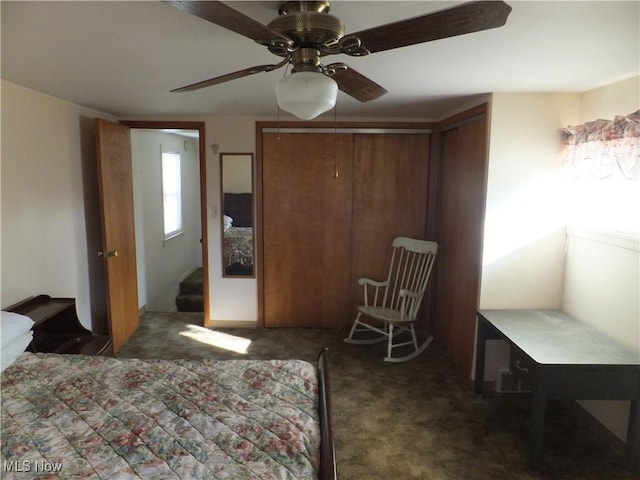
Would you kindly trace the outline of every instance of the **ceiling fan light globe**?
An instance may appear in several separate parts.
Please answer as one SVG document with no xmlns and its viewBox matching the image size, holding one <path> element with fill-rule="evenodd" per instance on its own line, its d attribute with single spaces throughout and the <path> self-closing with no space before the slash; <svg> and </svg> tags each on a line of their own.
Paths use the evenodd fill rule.
<svg viewBox="0 0 640 480">
<path fill-rule="evenodd" d="M 294 73 L 278 81 L 276 85 L 276 95 L 279 107 L 303 120 L 312 119 L 334 107 L 337 99 L 338 85 L 333 79 L 319 72 L 303 72 Z"/>
</svg>

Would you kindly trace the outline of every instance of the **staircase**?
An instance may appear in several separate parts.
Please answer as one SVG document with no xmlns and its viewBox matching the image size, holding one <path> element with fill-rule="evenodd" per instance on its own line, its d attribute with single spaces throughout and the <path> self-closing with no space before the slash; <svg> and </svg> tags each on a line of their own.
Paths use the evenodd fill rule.
<svg viewBox="0 0 640 480">
<path fill-rule="evenodd" d="M 199 268 L 180 283 L 180 292 L 176 299 L 176 304 L 178 312 L 203 312 L 203 275 L 202 268 Z"/>
</svg>

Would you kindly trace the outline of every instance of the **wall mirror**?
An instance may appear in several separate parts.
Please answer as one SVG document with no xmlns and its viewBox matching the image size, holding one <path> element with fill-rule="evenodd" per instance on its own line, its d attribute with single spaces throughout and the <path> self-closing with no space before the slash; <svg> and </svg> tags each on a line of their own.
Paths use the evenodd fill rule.
<svg viewBox="0 0 640 480">
<path fill-rule="evenodd" d="M 253 153 L 220 153 L 222 205 L 222 243 L 223 277 L 254 277 L 254 206 L 253 183 Z"/>
</svg>

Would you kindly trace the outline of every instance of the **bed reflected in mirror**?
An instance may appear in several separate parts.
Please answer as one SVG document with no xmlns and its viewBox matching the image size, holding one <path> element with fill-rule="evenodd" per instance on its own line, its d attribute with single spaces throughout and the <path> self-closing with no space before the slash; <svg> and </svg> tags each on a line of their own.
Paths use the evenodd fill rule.
<svg viewBox="0 0 640 480">
<path fill-rule="evenodd" d="M 253 157 L 253 153 L 221 153 L 221 170 L 222 214 L 222 245 L 223 277 L 254 277 L 254 238 Z"/>
</svg>

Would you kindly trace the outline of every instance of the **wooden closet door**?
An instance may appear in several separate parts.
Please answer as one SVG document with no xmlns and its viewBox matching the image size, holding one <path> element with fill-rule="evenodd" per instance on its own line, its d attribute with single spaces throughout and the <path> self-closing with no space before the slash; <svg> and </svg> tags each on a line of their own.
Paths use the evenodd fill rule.
<svg viewBox="0 0 640 480">
<path fill-rule="evenodd" d="M 351 162 L 352 134 L 331 135 L 308 133 L 262 133 L 263 228 L 263 281 L 264 327 L 335 327 L 345 324 L 349 305 L 350 277 L 349 265 L 351 212 Z M 338 158 L 338 178 L 334 175 L 336 158 Z"/>
<path fill-rule="evenodd" d="M 384 280 L 388 270 L 392 240 L 398 236 L 425 239 L 429 152 L 429 134 L 398 134 L 386 133 L 381 134 L 356 134 L 354 140 L 352 240 L 351 279 L 352 298 L 350 308 L 350 315 L 355 316 L 357 306 L 362 304 L 363 299 L 362 286 L 357 284 L 358 278 L 363 277 Z"/>
<path fill-rule="evenodd" d="M 474 121 L 440 133 L 439 191 L 438 200 L 439 211 L 438 232 L 439 250 L 438 254 L 436 308 L 435 323 L 437 336 L 445 345 L 448 353 L 459 369 L 470 379 L 474 350 L 476 315 L 478 304 L 482 257 L 482 245 L 486 188 L 487 162 L 487 124 L 485 116 L 480 116 Z"/>
</svg>

